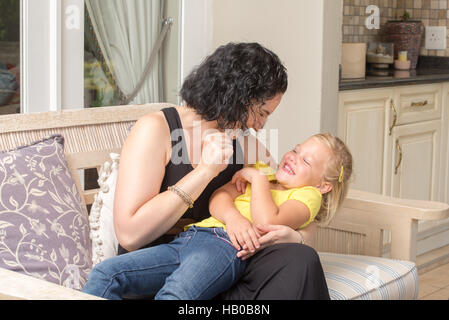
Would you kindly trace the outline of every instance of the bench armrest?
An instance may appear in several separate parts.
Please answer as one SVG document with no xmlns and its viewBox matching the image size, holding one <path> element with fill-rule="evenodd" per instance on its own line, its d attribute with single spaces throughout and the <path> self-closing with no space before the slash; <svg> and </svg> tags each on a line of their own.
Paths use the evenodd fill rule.
<svg viewBox="0 0 449 320">
<path fill-rule="evenodd" d="M 334 219 L 329 226 L 338 229 L 343 225 L 360 225 L 361 229 L 368 227 L 372 230 L 376 229 L 380 232 L 383 230 L 391 230 L 391 258 L 403 260 L 416 261 L 416 251 L 418 224 L 418 220 L 440 220 L 449 218 L 449 205 L 441 202 L 401 199 L 357 190 L 349 190 L 348 195 Z M 380 248 L 379 235 L 373 237 L 373 243 L 367 244 L 372 248 Z"/>
<path fill-rule="evenodd" d="M 0 268 L 0 300 L 102 300 L 101 298 L 72 289 L 61 286 L 56 284 L 2 268 Z"/>
<path fill-rule="evenodd" d="M 344 203 L 344 207 L 347 207 L 367 211 L 376 212 L 377 215 L 382 216 L 382 219 L 398 218 L 403 218 L 421 220 L 439 220 L 449 218 L 449 205 L 445 203 L 430 201 L 403 199 L 386 196 L 357 190 L 349 190 L 347 198 Z"/>
</svg>

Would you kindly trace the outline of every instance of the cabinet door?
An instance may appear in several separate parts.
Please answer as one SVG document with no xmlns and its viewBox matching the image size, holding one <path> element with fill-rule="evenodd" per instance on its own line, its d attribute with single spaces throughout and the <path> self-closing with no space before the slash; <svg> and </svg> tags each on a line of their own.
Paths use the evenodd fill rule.
<svg viewBox="0 0 449 320">
<path fill-rule="evenodd" d="M 442 101 L 441 96 L 442 88 L 442 84 L 427 84 L 425 85 L 416 85 L 399 87 L 395 88 L 394 103 L 398 116 L 396 125 L 401 125 L 411 123 L 434 120 L 437 120 L 441 118 L 442 106 Z"/>
<path fill-rule="evenodd" d="M 391 179 L 390 188 L 386 193 L 395 197 L 412 199 L 437 201 L 439 196 L 439 173 L 440 151 L 441 127 L 441 120 L 437 120 L 399 126 L 394 129 L 391 138 L 390 160 L 387 164 L 387 170 Z"/>
<path fill-rule="evenodd" d="M 351 188 L 381 194 L 384 192 L 385 185 L 384 165 L 385 143 L 388 129 L 385 123 L 389 123 L 389 105 L 392 95 L 392 90 L 383 90 L 370 89 L 366 90 L 362 90 L 340 93 L 338 135 L 348 146 L 351 151 L 354 163 L 353 170 L 353 176 Z"/>
</svg>

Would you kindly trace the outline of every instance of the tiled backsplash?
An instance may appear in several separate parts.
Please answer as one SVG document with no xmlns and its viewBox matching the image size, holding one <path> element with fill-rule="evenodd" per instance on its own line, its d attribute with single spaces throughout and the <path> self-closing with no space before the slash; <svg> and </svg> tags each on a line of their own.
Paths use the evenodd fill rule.
<svg viewBox="0 0 449 320">
<path fill-rule="evenodd" d="M 383 27 L 388 20 L 400 19 L 406 9 L 409 12 L 411 20 L 421 20 L 425 26 L 444 26 L 449 27 L 448 18 L 449 20 L 449 0 L 344 0 L 343 23 L 343 42 L 359 42 L 382 41 L 382 37 Z M 369 30 L 365 25 L 365 20 L 369 17 L 370 13 L 366 13 L 366 8 L 370 5 L 376 5 L 380 10 L 380 30 L 373 29 Z M 426 50 L 424 47 L 424 35 L 420 53 L 421 55 L 444 56 L 449 56 L 449 47 L 445 50 Z M 449 35 L 449 29 L 447 34 Z"/>
</svg>

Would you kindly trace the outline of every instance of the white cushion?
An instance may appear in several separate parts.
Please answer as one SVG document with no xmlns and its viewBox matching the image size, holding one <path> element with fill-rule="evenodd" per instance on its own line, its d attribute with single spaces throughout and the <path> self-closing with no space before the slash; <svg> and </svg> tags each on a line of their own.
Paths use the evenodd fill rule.
<svg viewBox="0 0 449 320">
<path fill-rule="evenodd" d="M 349 255 L 319 252 L 320 259 L 322 264 L 331 299 L 336 300 L 406 300 L 417 299 L 418 295 L 418 275 L 415 263 L 408 261 L 403 261 L 384 258 L 356 255 Z"/>
<path fill-rule="evenodd" d="M 100 191 L 95 195 L 94 202 L 92 205 L 89 217 L 90 229 L 90 236 L 92 240 L 92 261 L 94 265 L 106 259 L 117 255 L 118 243 L 115 233 L 113 223 L 113 207 L 115 188 L 117 177 L 120 155 L 112 152 L 110 155 L 112 162 L 105 162 L 100 171 L 99 176 L 98 183 L 100 187 Z"/>
</svg>

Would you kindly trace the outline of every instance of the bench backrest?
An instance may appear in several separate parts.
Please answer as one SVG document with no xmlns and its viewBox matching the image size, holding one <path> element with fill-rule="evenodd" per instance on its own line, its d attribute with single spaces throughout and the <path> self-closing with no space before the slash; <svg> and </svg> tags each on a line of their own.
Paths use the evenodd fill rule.
<svg viewBox="0 0 449 320">
<path fill-rule="evenodd" d="M 128 133 L 130 127 L 141 117 L 146 114 L 158 111 L 170 104 L 146 104 L 144 105 L 136 105 L 94 108 L 29 114 L 14 114 L 0 117 L 0 150 L 9 150 L 40 140 L 53 134 L 61 134 L 64 138 L 64 152 L 73 177 L 86 206 L 94 202 L 94 196 L 99 190 L 82 190 L 78 172 L 84 169 L 96 168 L 99 172 L 105 161 L 110 160 L 109 153 L 119 153 Z"/>
</svg>

